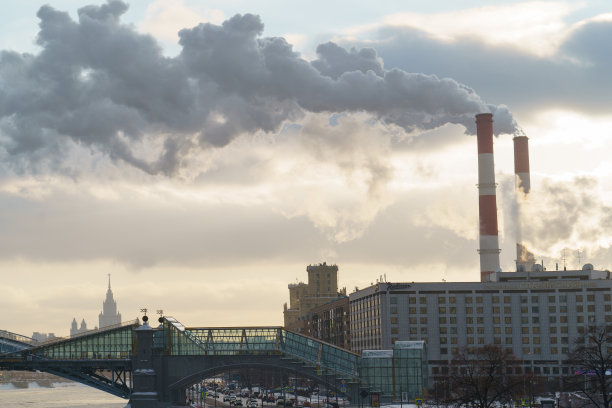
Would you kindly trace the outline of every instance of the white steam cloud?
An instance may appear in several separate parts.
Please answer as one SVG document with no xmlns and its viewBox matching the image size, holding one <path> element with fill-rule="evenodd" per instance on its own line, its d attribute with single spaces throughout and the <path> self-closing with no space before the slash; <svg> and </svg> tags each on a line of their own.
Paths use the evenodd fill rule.
<svg viewBox="0 0 612 408">
<path fill-rule="evenodd" d="M 450 123 L 462 124 L 471 135 L 475 132 L 474 115 L 481 112 L 494 113 L 496 134 L 515 132 L 516 125 L 506 106 L 488 105 L 470 88 L 452 79 L 394 69 L 386 70 L 374 49 L 347 50 L 330 42 L 317 48 L 318 59 L 311 62 L 302 59 L 283 38 L 261 37 L 264 26 L 257 15 L 235 15 L 221 25 L 203 24 L 179 32 L 182 53 L 173 58 L 165 57 L 154 38 L 136 32 L 132 26 L 121 23 L 120 17 L 129 7 L 121 0 L 110 0 L 102 6 L 87 6 L 78 10 L 78 22 L 67 14 L 45 5 L 39 10 L 40 28 L 37 41 L 42 50 L 35 55 L 4 51 L 0 53 L 0 156 L 20 171 L 59 168 L 71 142 L 104 153 L 114 161 L 123 161 L 148 173 L 174 175 L 191 150 L 225 146 L 240 134 L 259 132 L 277 132 L 285 122 L 297 120 L 307 112 L 366 112 L 385 123 L 397 125 L 408 131 L 431 129 Z"/>
</svg>

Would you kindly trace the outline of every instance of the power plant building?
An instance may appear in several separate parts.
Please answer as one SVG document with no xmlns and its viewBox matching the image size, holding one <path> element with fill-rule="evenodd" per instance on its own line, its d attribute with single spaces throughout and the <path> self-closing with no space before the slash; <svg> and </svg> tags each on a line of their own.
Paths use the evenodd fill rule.
<svg viewBox="0 0 612 408">
<path fill-rule="evenodd" d="M 432 379 L 442 374 L 459 347 L 482 346 L 492 344 L 510 348 L 521 363 L 516 370 L 547 376 L 561 376 L 569 374 L 564 362 L 575 339 L 590 326 L 612 323 L 612 281 L 609 271 L 594 270 L 589 263 L 582 270 L 572 271 L 498 272 L 490 274 L 487 282 L 395 283 L 379 283 L 350 294 L 350 320 L 353 352 L 375 349 L 390 349 L 398 341 L 426 341 L 430 374 Z"/>
</svg>

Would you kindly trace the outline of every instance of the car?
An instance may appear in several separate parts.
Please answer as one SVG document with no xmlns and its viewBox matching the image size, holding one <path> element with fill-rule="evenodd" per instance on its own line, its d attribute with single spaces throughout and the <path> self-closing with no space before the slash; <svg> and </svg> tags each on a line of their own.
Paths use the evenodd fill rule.
<svg viewBox="0 0 612 408">
<path fill-rule="evenodd" d="M 242 400 L 240 399 L 236 399 L 232 402 L 234 406 L 243 406 Z"/>
<path fill-rule="evenodd" d="M 258 406 L 257 402 L 253 400 L 254 401 L 249 401 L 247 405 L 247 408 L 257 408 Z"/>
<path fill-rule="evenodd" d="M 230 396 L 226 394 L 226 395 L 223 396 L 223 402 L 231 401 L 230 400 Z"/>
</svg>

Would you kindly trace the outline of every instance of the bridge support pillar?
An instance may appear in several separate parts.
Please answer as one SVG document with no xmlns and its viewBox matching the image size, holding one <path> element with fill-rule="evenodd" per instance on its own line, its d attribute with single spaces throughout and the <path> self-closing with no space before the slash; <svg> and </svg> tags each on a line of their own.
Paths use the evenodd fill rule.
<svg viewBox="0 0 612 408">
<path fill-rule="evenodd" d="M 154 331 L 146 322 L 141 326 L 134 330 L 137 338 L 136 353 L 133 357 L 133 390 L 130 399 L 130 404 L 131 408 L 155 408 L 159 406 L 156 385 L 156 373 L 153 364 L 153 337 Z"/>
</svg>

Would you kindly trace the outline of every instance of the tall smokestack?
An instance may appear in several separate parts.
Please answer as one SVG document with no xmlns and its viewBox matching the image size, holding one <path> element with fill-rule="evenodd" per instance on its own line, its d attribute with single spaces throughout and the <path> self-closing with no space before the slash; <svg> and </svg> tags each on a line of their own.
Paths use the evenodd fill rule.
<svg viewBox="0 0 612 408">
<path fill-rule="evenodd" d="M 531 253 L 521 241 L 522 220 L 520 214 L 521 205 L 523 200 L 527 198 L 530 191 L 530 174 L 529 157 L 528 136 L 521 135 L 513 137 L 514 147 L 514 159 L 515 181 L 515 187 L 517 194 L 517 218 L 516 220 L 518 233 L 516 247 L 517 251 L 516 268 L 518 272 L 531 271 L 535 264 L 535 258 L 533 253 Z"/>
<path fill-rule="evenodd" d="M 528 137 L 523 135 L 524 136 L 517 136 L 513 138 L 514 146 L 514 165 L 516 180 L 516 186 L 518 192 L 522 191 L 525 195 L 529 193 L 530 189 L 529 154 Z"/>
<path fill-rule="evenodd" d="M 480 265 L 482 282 L 490 280 L 490 274 L 500 269 L 498 231 L 496 197 L 496 187 L 494 171 L 493 138 L 493 123 L 492 114 L 488 113 L 476 114 L 478 154 L 478 175 L 479 207 Z"/>
</svg>

